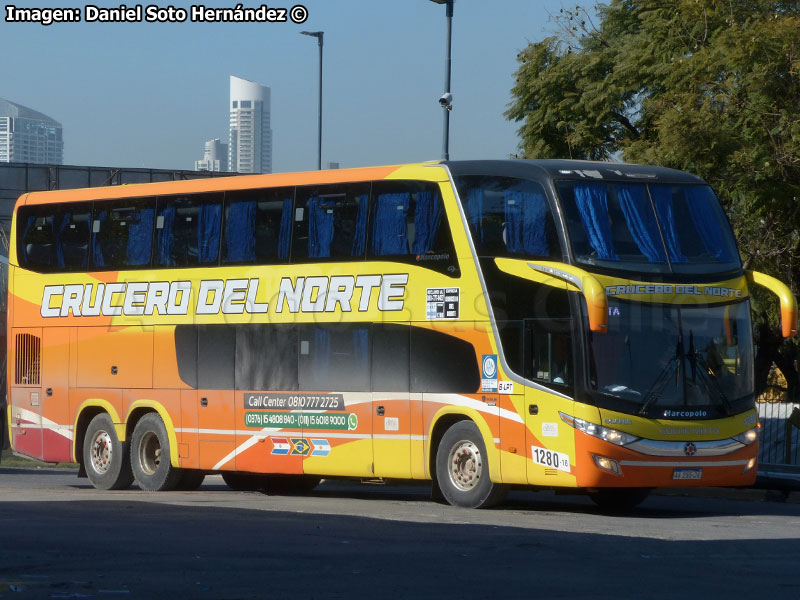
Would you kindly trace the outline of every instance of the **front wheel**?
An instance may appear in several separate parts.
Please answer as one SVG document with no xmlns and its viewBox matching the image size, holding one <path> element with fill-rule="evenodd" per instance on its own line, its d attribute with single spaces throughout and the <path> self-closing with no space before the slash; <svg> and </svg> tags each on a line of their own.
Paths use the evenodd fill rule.
<svg viewBox="0 0 800 600">
<path fill-rule="evenodd" d="M 436 473 L 438 485 L 445 500 L 452 505 L 470 508 L 487 508 L 495 505 L 503 500 L 507 492 L 506 486 L 492 482 L 490 478 L 487 452 L 479 429 L 472 421 L 464 420 L 456 423 L 447 430 L 441 440 L 436 454 Z"/>
<path fill-rule="evenodd" d="M 136 481 L 140 488 L 146 491 L 163 491 L 175 489 L 180 482 L 182 474 L 181 470 L 172 466 L 170 462 L 170 445 L 166 427 L 158 414 L 154 413 L 148 413 L 142 417 L 136 425 L 132 438 L 131 447 L 131 464 Z"/>
<path fill-rule="evenodd" d="M 104 412 L 95 416 L 90 422 L 85 434 L 83 446 L 83 463 L 87 476 L 94 487 L 103 490 L 119 490 L 126 489 L 132 484 L 134 477 L 132 472 L 127 449 L 127 444 L 119 440 L 113 423 L 109 415 Z"/>
</svg>

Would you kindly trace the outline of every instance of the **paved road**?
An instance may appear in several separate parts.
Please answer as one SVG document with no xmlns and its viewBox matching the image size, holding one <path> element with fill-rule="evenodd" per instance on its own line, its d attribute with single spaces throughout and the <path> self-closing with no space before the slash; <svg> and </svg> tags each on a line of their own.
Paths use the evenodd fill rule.
<svg viewBox="0 0 800 600">
<path fill-rule="evenodd" d="M 410 598 L 742 598 L 800 598 L 800 503 L 754 500 L 754 495 L 735 493 L 726 498 L 677 494 L 652 496 L 631 516 L 601 515 L 587 498 L 515 491 L 502 508 L 486 511 L 456 509 L 429 501 L 425 487 L 396 487 L 324 482 L 313 494 L 298 498 L 229 491 L 219 477 L 210 477 L 197 492 L 146 493 L 141 491 L 99 492 L 69 471 L 0 469 L 0 598 Z"/>
</svg>

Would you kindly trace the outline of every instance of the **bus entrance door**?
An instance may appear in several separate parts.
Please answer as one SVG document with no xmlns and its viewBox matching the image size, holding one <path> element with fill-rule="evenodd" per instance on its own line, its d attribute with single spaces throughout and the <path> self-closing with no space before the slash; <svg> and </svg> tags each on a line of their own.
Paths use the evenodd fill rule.
<svg viewBox="0 0 800 600">
<path fill-rule="evenodd" d="M 374 473 L 376 477 L 410 479 L 412 475 L 411 468 L 411 436 L 412 422 L 411 405 L 422 407 L 422 394 L 396 394 L 374 392 L 373 397 L 373 433 Z"/>
</svg>

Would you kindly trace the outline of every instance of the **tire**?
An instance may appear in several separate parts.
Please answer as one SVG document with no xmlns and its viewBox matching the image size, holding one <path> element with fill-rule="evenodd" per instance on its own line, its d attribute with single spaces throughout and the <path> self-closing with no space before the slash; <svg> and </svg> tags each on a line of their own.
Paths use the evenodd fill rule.
<svg viewBox="0 0 800 600">
<path fill-rule="evenodd" d="M 270 495 L 288 495 L 303 494 L 311 492 L 321 481 L 321 477 L 298 475 L 290 475 L 286 476 L 278 475 L 263 476 L 263 488 L 265 492 Z"/>
<path fill-rule="evenodd" d="M 600 507 L 603 511 L 611 513 L 623 513 L 633 510 L 647 498 L 650 492 L 649 488 L 604 488 L 590 494 L 590 497 L 596 505 Z"/>
<path fill-rule="evenodd" d="M 221 473 L 223 480 L 232 490 L 239 491 L 258 491 L 264 488 L 265 484 L 265 476 L 260 474 L 233 472 L 228 471 Z"/>
<path fill-rule="evenodd" d="M 202 484 L 207 474 L 203 471 L 192 469 L 180 469 L 180 477 L 175 489 L 183 491 L 193 491 L 198 489 Z"/>
<path fill-rule="evenodd" d="M 120 490 L 129 488 L 134 479 L 129 458 L 128 445 L 118 439 L 114 425 L 108 413 L 102 413 L 95 416 L 90 422 L 85 433 L 83 447 L 83 463 L 87 476 L 94 487 L 103 490 Z"/>
<path fill-rule="evenodd" d="M 148 413 L 141 418 L 134 429 L 130 448 L 131 464 L 135 480 L 141 489 L 147 491 L 165 491 L 175 489 L 181 479 L 182 471 L 172 466 L 170 462 L 170 444 L 166 428 L 158 413 Z"/>
<path fill-rule="evenodd" d="M 489 474 L 488 458 L 483 439 L 477 426 L 472 421 L 464 420 L 456 423 L 445 432 L 437 449 L 436 462 L 437 483 L 445 500 L 451 505 L 470 508 L 486 508 L 496 505 L 504 499 L 507 492 L 507 487 L 491 481 Z"/>
</svg>

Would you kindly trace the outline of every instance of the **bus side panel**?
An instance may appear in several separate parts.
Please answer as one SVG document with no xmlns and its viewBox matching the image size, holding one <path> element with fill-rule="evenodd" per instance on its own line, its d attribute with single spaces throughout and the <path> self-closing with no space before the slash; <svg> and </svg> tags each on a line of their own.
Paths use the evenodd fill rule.
<svg viewBox="0 0 800 600">
<path fill-rule="evenodd" d="M 13 450 L 23 455 L 38 459 L 42 459 L 42 437 L 40 405 L 42 392 L 41 383 L 41 350 L 42 328 L 12 328 L 11 333 L 9 364 L 13 364 L 13 371 L 9 374 L 10 394 L 10 419 L 11 445 Z"/>
<path fill-rule="evenodd" d="M 153 383 L 153 337 L 152 330 L 146 331 L 141 327 L 104 327 L 79 327 L 78 332 L 78 363 L 77 382 L 79 387 L 130 388 L 151 388 Z"/>
<path fill-rule="evenodd" d="M 501 455 L 501 471 L 503 483 L 512 484 L 528 484 L 526 468 L 526 427 L 521 418 L 519 421 L 503 417 L 500 421 Z M 524 393 L 516 393 L 512 395 L 500 395 L 500 407 L 510 413 L 522 415 L 527 411 Z M 514 383 L 514 392 L 523 392 L 524 388 L 519 383 Z"/>
<path fill-rule="evenodd" d="M 574 430 L 560 419 L 559 411 L 572 415 L 575 402 L 532 388 L 527 388 L 525 397 L 526 405 L 525 415 L 528 438 L 526 453 L 528 459 L 528 482 L 533 485 L 568 487 L 576 487 L 576 470 Z"/>
<path fill-rule="evenodd" d="M 43 329 L 42 358 L 42 393 L 39 407 L 42 425 L 42 437 L 43 443 L 42 460 L 52 462 L 71 462 L 72 434 L 70 430 L 72 423 L 68 402 L 71 337 L 73 328 L 61 327 L 49 327 Z"/>
</svg>

